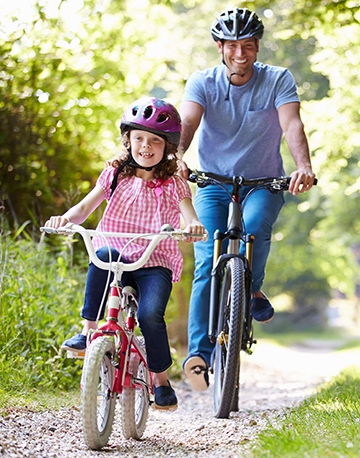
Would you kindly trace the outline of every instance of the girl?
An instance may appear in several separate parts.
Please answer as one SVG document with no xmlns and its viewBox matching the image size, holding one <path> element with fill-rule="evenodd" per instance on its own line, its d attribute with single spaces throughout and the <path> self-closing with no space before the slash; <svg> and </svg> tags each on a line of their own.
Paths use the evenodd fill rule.
<svg viewBox="0 0 360 458">
<path fill-rule="evenodd" d="M 153 98 L 142 98 L 131 105 L 124 113 L 120 126 L 125 151 L 103 171 L 98 179 L 95 187 L 84 199 L 61 216 L 53 216 L 44 225 L 56 228 L 71 222 L 80 225 L 106 198 L 107 206 L 97 229 L 104 231 L 136 233 L 157 232 L 165 222 L 179 228 L 181 213 L 185 222 L 187 232 L 202 234 L 206 231 L 199 221 L 191 202 L 191 193 L 187 182 L 175 174 L 177 167 L 176 153 L 181 133 L 181 121 L 177 110 L 171 105 L 161 100 Z M 159 244 L 144 267 L 134 272 L 124 272 L 123 280 L 136 289 L 139 300 L 138 317 L 139 325 L 144 336 L 149 369 L 153 374 L 155 408 L 176 410 L 177 398 L 168 380 L 167 371 L 172 363 L 164 315 L 172 287 L 172 282 L 179 281 L 182 268 L 182 257 L 176 242 L 170 239 Z M 85 320 L 82 332 L 64 342 L 62 348 L 68 350 L 81 350 L 86 348 L 86 339 L 89 329 L 96 329 L 98 313 L 107 279 L 108 272 L 97 268 L 90 262 L 83 309 L 80 316 Z M 146 248 L 146 241 L 139 239 L 129 245 L 123 253 L 122 260 L 126 262 L 132 262 L 138 259 Z M 126 238 L 109 238 L 112 259 L 116 261 L 126 242 Z M 92 240 L 98 255 L 103 261 L 108 261 L 109 253 L 102 237 Z M 104 315 L 103 309 L 100 313 L 100 320 Z M 197 241 L 188 237 L 187 242 Z"/>
</svg>

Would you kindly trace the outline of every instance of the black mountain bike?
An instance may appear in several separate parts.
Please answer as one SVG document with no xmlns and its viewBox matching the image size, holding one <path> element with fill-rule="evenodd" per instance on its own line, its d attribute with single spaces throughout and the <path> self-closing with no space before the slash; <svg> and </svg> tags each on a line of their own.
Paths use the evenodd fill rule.
<svg viewBox="0 0 360 458">
<path fill-rule="evenodd" d="M 251 312 L 252 298 L 252 264 L 254 235 L 245 232 L 243 221 L 243 209 L 249 196 L 260 188 L 269 190 L 274 193 L 288 190 L 291 177 L 285 177 L 246 179 L 241 176 L 226 178 L 215 174 L 193 170 L 189 170 L 188 180 L 195 183 L 200 187 L 215 185 L 228 191 L 224 185 L 232 185 L 231 200 L 229 207 L 227 229 L 224 234 L 218 230 L 214 233 L 213 268 L 211 275 L 211 285 L 208 339 L 215 344 L 210 370 L 214 375 L 214 404 L 215 418 L 228 418 L 231 411 L 238 411 L 240 368 L 240 351 L 244 350 L 248 354 L 252 354 L 256 341 L 254 337 Z M 252 187 L 240 204 L 240 190 L 245 186 Z M 222 254 L 222 242 L 227 239 L 229 243 L 227 254 Z M 245 245 L 245 255 L 239 254 L 241 240 Z"/>
</svg>

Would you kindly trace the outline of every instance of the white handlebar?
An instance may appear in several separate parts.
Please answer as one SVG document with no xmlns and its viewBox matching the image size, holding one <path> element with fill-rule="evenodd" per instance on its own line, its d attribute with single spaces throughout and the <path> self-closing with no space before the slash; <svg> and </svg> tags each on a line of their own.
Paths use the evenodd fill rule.
<svg viewBox="0 0 360 458">
<path fill-rule="evenodd" d="M 73 235 L 78 232 L 83 239 L 91 261 L 97 267 L 104 270 L 109 270 L 109 268 L 114 272 L 119 270 L 119 268 L 123 271 L 134 271 L 144 266 L 156 246 L 163 240 L 167 238 L 171 238 L 177 241 L 183 240 L 189 237 L 202 239 L 205 243 L 208 238 L 208 233 L 202 234 L 191 234 L 180 230 L 176 230 L 170 225 L 164 225 L 160 233 L 151 233 L 139 234 L 129 233 L 103 232 L 86 229 L 79 225 L 69 223 L 64 226 L 56 229 L 49 227 L 41 227 L 39 231 L 47 233 L 53 233 L 63 235 Z M 91 238 L 95 236 L 129 238 L 134 240 L 140 238 L 151 239 L 151 241 L 140 258 L 136 261 L 131 263 L 115 262 L 105 262 L 100 260 L 96 254 Z"/>
</svg>

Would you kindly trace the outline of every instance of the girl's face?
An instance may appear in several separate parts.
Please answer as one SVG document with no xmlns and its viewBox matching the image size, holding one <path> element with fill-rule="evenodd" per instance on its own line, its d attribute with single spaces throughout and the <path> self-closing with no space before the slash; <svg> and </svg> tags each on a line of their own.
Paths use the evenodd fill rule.
<svg viewBox="0 0 360 458">
<path fill-rule="evenodd" d="M 140 130 L 130 130 L 130 136 L 131 152 L 134 159 L 138 164 L 144 167 L 150 167 L 158 164 L 162 159 L 164 154 L 165 144 L 165 140 L 162 138 L 152 133 L 146 131 Z"/>
</svg>

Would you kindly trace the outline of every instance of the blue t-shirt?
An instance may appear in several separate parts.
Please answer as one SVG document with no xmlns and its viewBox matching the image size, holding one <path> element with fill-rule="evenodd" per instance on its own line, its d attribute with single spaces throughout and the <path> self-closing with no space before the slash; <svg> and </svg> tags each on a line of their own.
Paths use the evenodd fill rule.
<svg viewBox="0 0 360 458">
<path fill-rule="evenodd" d="M 284 174 L 282 159 L 280 153 L 280 146 L 282 134 L 277 110 L 281 105 L 292 102 L 299 102 L 296 84 L 290 72 L 286 69 L 255 62 L 252 78 L 243 86 L 237 86 L 231 85 L 230 90 L 229 100 L 225 100 L 228 89 L 228 79 L 225 66 L 221 65 L 202 71 L 196 71 L 191 75 L 186 84 L 183 100 L 196 102 L 204 108 L 204 114 L 201 121 L 199 136 L 199 163 L 202 170 L 230 177 L 234 175 L 242 175 L 246 178 L 256 178 L 268 176 L 276 176 Z"/>
</svg>

